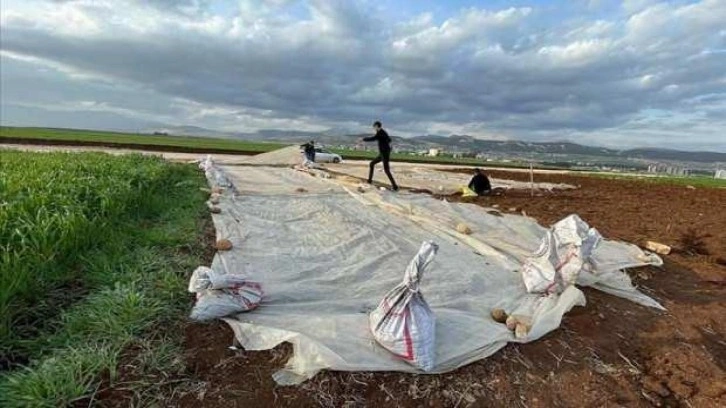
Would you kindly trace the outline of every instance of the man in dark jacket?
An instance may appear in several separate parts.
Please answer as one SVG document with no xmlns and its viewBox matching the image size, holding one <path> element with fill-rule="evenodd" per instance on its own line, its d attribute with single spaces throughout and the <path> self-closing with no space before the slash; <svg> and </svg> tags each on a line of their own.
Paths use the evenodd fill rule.
<svg viewBox="0 0 726 408">
<path fill-rule="evenodd" d="M 311 141 L 300 146 L 300 147 L 304 149 L 304 152 L 307 159 L 312 162 L 315 162 L 315 150 L 314 141 L 311 140 Z"/>
<path fill-rule="evenodd" d="M 475 169 L 475 174 L 469 183 L 468 188 L 475 192 L 479 196 L 486 195 L 490 194 L 492 190 L 490 182 L 488 178 L 480 168 Z"/>
<path fill-rule="evenodd" d="M 371 184 L 373 179 L 374 168 L 376 164 L 383 162 L 384 171 L 390 181 L 393 190 L 397 191 L 398 187 L 390 171 L 389 162 L 392 149 L 391 146 L 391 139 L 385 130 L 383 129 L 380 121 L 376 121 L 373 125 L 373 127 L 376 132 L 374 136 L 363 138 L 363 141 L 368 142 L 377 141 L 378 144 L 379 154 L 375 159 L 370 162 L 370 167 L 369 172 L 368 183 Z"/>
</svg>

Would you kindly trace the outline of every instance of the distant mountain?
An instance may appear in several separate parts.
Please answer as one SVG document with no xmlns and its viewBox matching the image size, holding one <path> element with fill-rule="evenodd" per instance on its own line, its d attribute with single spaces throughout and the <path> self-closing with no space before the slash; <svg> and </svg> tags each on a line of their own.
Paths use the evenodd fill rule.
<svg viewBox="0 0 726 408">
<path fill-rule="evenodd" d="M 412 139 L 420 142 L 452 148 L 476 150 L 484 152 L 503 153 L 516 153 L 525 154 L 529 153 L 552 154 L 562 154 L 593 155 L 597 156 L 602 155 L 616 155 L 619 151 L 604 148 L 585 146 L 569 142 L 535 142 L 513 141 L 486 140 L 478 139 L 468 136 L 453 135 L 448 137 L 442 136 L 427 135 L 415 137 Z"/>
<path fill-rule="evenodd" d="M 547 154 L 593 156 L 634 159 L 657 160 L 710 163 L 719 162 L 726 163 L 726 153 L 710 152 L 695 152 L 653 148 L 644 148 L 624 150 L 620 150 L 582 145 L 570 142 L 534 142 L 483 140 L 474 138 L 470 136 L 453 135 L 448 137 L 444 136 L 428 135 L 411 138 L 412 140 L 433 146 L 437 146 L 457 150 L 472 150 L 486 153 Z"/>
<path fill-rule="evenodd" d="M 653 160 L 672 160 L 679 161 L 702 162 L 726 162 L 726 153 L 708 152 L 702 151 L 692 152 L 652 148 L 650 149 L 633 149 L 622 152 L 625 156 L 632 158 L 637 158 Z"/>
<path fill-rule="evenodd" d="M 443 136 L 439 135 L 423 135 L 410 138 L 393 137 L 395 144 L 409 149 L 424 150 L 435 147 L 452 152 L 472 152 L 490 154 L 510 154 L 524 156 L 530 155 L 587 156 L 621 159 L 633 159 L 655 161 L 663 160 L 672 161 L 711 163 L 726 163 L 726 153 L 710 152 L 693 152 L 652 148 L 645 148 L 622 150 L 582 145 L 570 142 L 531 142 L 511 140 L 485 140 L 466 135 Z M 323 132 L 291 131 L 287 130 L 262 130 L 255 132 L 229 132 L 217 131 L 194 126 L 173 126 L 165 128 L 154 129 L 154 131 L 164 131 L 173 135 L 181 135 L 238 139 L 254 141 L 267 141 L 293 144 L 313 140 L 322 145 L 339 146 L 351 146 L 356 144 L 359 138 L 369 136 L 370 134 L 350 134 L 340 133 L 343 129 L 333 129 Z"/>
</svg>

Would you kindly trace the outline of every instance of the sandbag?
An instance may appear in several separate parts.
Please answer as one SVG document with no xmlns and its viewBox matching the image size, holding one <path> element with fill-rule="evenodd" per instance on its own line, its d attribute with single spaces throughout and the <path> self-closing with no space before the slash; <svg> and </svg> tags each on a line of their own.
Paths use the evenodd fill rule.
<svg viewBox="0 0 726 408">
<path fill-rule="evenodd" d="M 376 309 L 369 314 L 369 326 L 376 341 L 390 352 L 412 365 L 426 371 L 433 370 L 435 363 L 435 318 L 419 289 L 419 283 L 424 270 L 433 260 L 438 249 L 437 245 L 433 241 L 423 243 L 419 251 L 407 267 L 402 283 L 386 294 Z"/>
<path fill-rule="evenodd" d="M 591 267 L 590 259 L 592 252 L 603 238 L 596 229 L 592 228 L 578 216 L 573 214 L 559 221 L 548 230 L 543 238 L 537 251 L 525 261 L 522 271 L 522 277 L 528 293 L 561 293 L 569 286 L 575 284 L 581 271 Z"/>
<path fill-rule="evenodd" d="M 243 276 L 231 274 L 220 274 L 207 267 L 198 267 L 193 273 L 189 285 L 188 291 L 197 294 L 197 300 L 190 315 L 192 320 L 204 321 L 252 310 L 258 307 L 264 294 L 260 284 L 249 280 Z"/>
</svg>

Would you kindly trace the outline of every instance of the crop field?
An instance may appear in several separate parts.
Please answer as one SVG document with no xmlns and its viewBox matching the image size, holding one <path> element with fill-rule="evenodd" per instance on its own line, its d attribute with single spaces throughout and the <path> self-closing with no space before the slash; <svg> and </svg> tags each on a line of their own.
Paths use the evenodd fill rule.
<svg viewBox="0 0 726 408">
<path fill-rule="evenodd" d="M 31 153 L 0 150 L 0 406 L 61 406 L 87 394 L 99 380 L 101 373 L 114 377 L 118 355 L 124 347 L 141 340 L 139 336 L 168 316 L 176 316 L 187 300 L 184 291 L 186 273 L 202 261 L 204 250 L 200 240 L 205 218 L 204 194 L 198 188 L 206 184 L 194 166 L 170 163 L 159 158 L 136 155 L 114 156 L 101 153 Z"/>
<path fill-rule="evenodd" d="M 44 144 L 90 145 L 114 147 L 140 147 L 149 149 L 173 148 L 174 151 L 203 151 L 253 154 L 279 149 L 282 145 L 274 143 L 265 143 L 251 142 L 229 139 L 183 136 L 173 136 L 96 131 L 69 129 L 0 127 L 0 142 L 29 143 L 34 142 Z"/>
<path fill-rule="evenodd" d="M 265 143 L 228 139 L 182 136 L 171 136 L 122 133 L 68 129 L 34 128 L 0 127 L 0 142 L 48 145 L 70 145 L 109 147 L 120 147 L 181 152 L 200 152 L 250 154 L 264 153 L 278 149 L 286 145 L 278 143 Z M 433 157 L 394 153 L 392 160 L 416 163 L 430 163 L 472 165 L 485 165 L 484 161 L 472 158 L 455 158 L 447 156 Z M 347 149 L 330 149 L 334 152 L 339 154 L 346 160 L 369 160 L 376 156 L 376 152 Z M 515 167 L 525 167 L 523 163 L 510 163 L 488 162 L 488 166 Z"/>
</svg>

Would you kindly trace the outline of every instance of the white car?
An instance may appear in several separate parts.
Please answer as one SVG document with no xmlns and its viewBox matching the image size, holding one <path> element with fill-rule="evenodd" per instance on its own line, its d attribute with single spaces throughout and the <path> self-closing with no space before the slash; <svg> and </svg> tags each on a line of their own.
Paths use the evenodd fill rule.
<svg viewBox="0 0 726 408">
<path fill-rule="evenodd" d="M 338 154 L 333 153 L 322 149 L 316 148 L 315 151 L 315 162 L 320 163 L 338 163 L 342 162 L 342 157 Z"/>
</svg>

